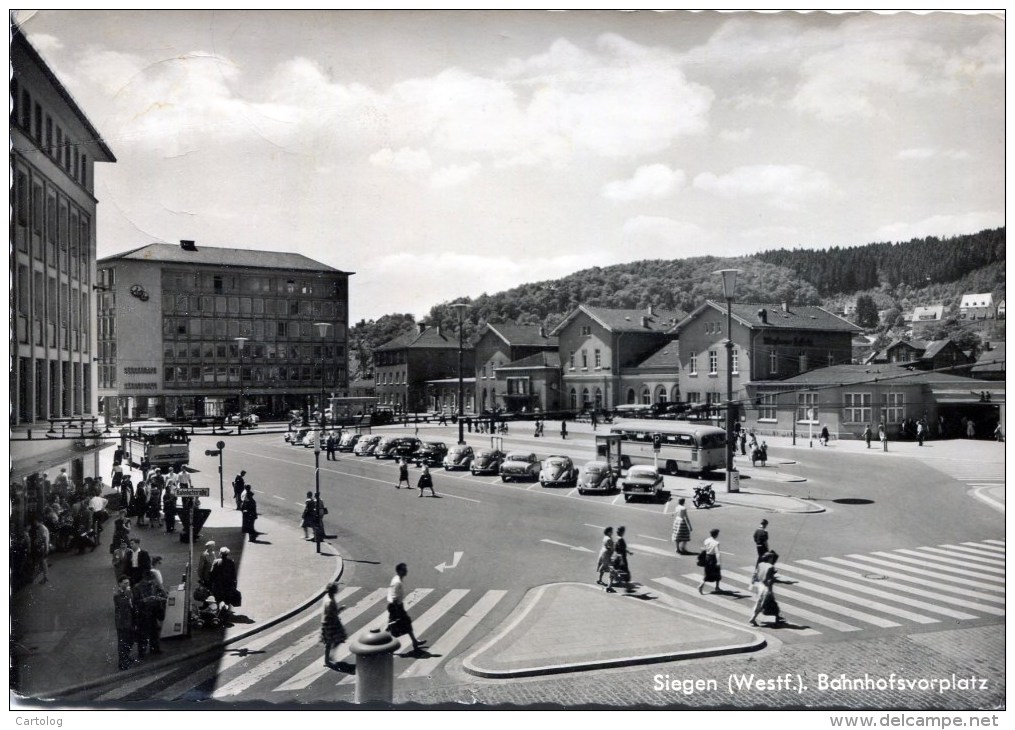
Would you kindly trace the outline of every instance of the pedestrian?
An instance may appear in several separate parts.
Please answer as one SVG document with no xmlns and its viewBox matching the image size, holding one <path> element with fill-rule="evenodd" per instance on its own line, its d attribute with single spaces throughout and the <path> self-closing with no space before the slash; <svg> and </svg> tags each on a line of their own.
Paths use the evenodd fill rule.
<svg viewBox="0 0 1015 730">
<path fill-rule="evenodd" d="M 211 573 L 214 563 L 218 558 L 215 541 L 207 541 L 205 547 L 205 551 L 200 555 L 197 576 L 198 584 L 204 586 L 210 590 L 211 582 Z"/>
<path fill-rule="evenodd" d="M 398 481 L 395 488 L 400 489 L 402 483 L 404 482 L 409 490 L 412 488 L 409 478 L 408 469 L 408 460 L 404 458 L 399 458 Z"/>
<path fill-rule="evenodd" d="M 759 614 L 775 616 L 775 624 L 784 623 L 774 592 L 774 584 L 779 581 L 776 576 L 775 564 L 778 558 L 778 554 L 774 552 L 769 552 L 764 555 L 759 563 L 757 587 L 758 595 L 752 616 L 749 622 L 751 626 L 758 626 L 756 619 Z"/>
<path fill-rule="evenodd" d="M 163 562 L 163 557 L 157 555 L 152 557 L 152 568 L 150 572 L 155 582 L 160 588 L 164 588 L 164 582 L 161 570 L 161 566 Z"/>
<path fill-rule="evenodd" d="M 247 535 L 249 542 L 256 542 L 256 538 L 259 533 L 256 531 L 255 522 L 258 516 L 257 507 L 251 485 L 246 485 L 241 507 L 242 519 L 242 532 Z"/>
<path fill-rule="evenodd" d="M 120 670 L 127 670 L 131 664 L 131 652 L 135 637 L 135 613 L 133 597 L 129 579 L 125 576 L 120 578 L 114 591 L 114 618 L 117 641 L 118 666 Z"/>
<path fill-rule="evenodd" d="M 304 532 L 304 539 L 307 540 L 311 539 L 309 530 L 313 529 L 316 535 L 316 510 L 314 497 L 312 492 L 308 491 L 306 497 L 301 519 L 301 526 Z"/>
<path fill-rule="evenodd" d="M 175 532 L 177 498 L 175 490 L 170 483 L 167 487 L 163 496 L 163 516 L 167 535 Z"/>
<path fill-rule="evenodd" d="M 329 433 L 327 438 L 326 443 L 327 460 L 337 460 L 335 453 L 336 445 L 336 441 L 334 433 Z"/>
<path fill-rule="evenodd" d="M 146 653 L 161 654 L 160 637 L 168 594 L 156 582 L 151 570 L 148 570 L 144 576 L 133 588 L 136 622 L 136 637 L 139 648 L 138 655 L 139 659 L 144 657 Z"/>
<path fill-rule="evenodd" d="M 1001 442 L 1003 441 L 1003 434 L 1002 427 L 999 421 L 995 428 L 994 433 L 994 437 L 996 441 Z"/>
<path fill-rule="evenodd" d="M 690 554 L 686 549 L 687 542 L 691 539 L 692 528 L 686 506 L 686 500 L 683 496 L 677 499 L 677 506 L 673 522 L 672 537 L 675 543 L 677 554 L 683 555 Z"/>
<path fill-rule="evenodd" d="M 432 477 L 428 466 L 424 464 L 423 470 L 419 478 L 417 485 L 419 489 L 419 493 L 418 497 L 423 498 L 425 489 L 429 488 L 432 496 L 436 497 L 437 496 L 434 490 Z"/>
<path fill-rule="evenodd" d="M 92 529 L 95 533 L 96 545 L 100 544 L 103 527 L 109 516 L 107 511 L 108 499 L 101 496 L 92 496 L 87 499 L 88 506 L 92 516 Z"/>
<path fill-rule="evenodd" d="M 411 620 L 404 606 L 404 579 L 407 575 L 407 564 L 399 563 L 395 569 L 395 575 L 390 582 L 387 595 L 388 627 L 389 633 L 396 638 L 405 635 L 409 636 L 413 645 L 413 652 L 419 652 L 426 640 L 418 640 L 414 633 Z"/>
<path fill-rule="evenodd" d="M 333 668 L 337 666 L 331 660 L 331 653 L 333 649 L 346 641 L 347 633 L 340 619 L 339 615 L 346 607 L 338 605 L 335 599 L 338 591 L 338 582 L 329 582 L 326 588 L 326 595 L 323 602 L 321 625 L 321 640 L 324 645 L 324 663 L 326 667 Z"/>
<path fill-rule="evenodd" d="M 130 561 L 130 565 L 128 569 L 128 575 L 132 586 L 137 585 L 151 569 L 151 558 L 149 553 L 141 548 L 141 539 L 138 537 L 131 538 Z"/>
<path fill-rule="evenodd" d="M 866 443 L 866 447 L 869 449 L 871 445 L 872 437 L 872 432 L 869 424 L 867 424 L 863 433 L 862 437 Z"/>
<path fill-rule="evenodd" d="M 827 446 L 830 438 L 830 435 L 827 426 L 822 426 L 820 437 L 820 442 L 822 446 Z"/>
<path fill-rule="evenodd" d="M 969 419 L 966 426 L 966 434 L 969 439 L 975 438 L 975 423 L 973 419 Z"/>
<path fill-rule="evenodd" d="M 129 540 L 123 540 L 116 544 L 116 548 L 112 552 L 112 556 L 111 561 L 115 578 L 118 582 L 124 579 L 128 580 L 128 587 L 130 583 L 131 553 Z"/>
<path fill-rule="evenodd" d="M 769 552 L 768 544 L 769 536 L 767 529 L 768 523 L 768 519 L 762 519 L 759 526 L 753 533 L 753 540 L 755 544 L 757 553 L 756 568 L 761 561 L 762 557 Z"/>
<path fill-rule="evenodd" d="M 624 537 L 627 527 L 621 526 L 616 529 L 616 538 L 609 573 L 609 582 L 605 592 L 614 592 L 614 585 L 626 585 L 630 583 L 630 570 L 628 561 L 629 551 Z"/>
<path fill-rule="evenodd" d="M 720 532 L 718 528 L 712 528 L 710 532 L 710 536 L 703 541 L 703 549 L 699 555 L 699 563 L 703 569 L 703 578 L 697 589 L 702 595 L 705 584 L 709 582 L 715 582 L 714 594 L 720 592 L 721 570 L 721 555 L 720 544 L 717 538 Z"/>
<path fill-rule="evenodd" d="M 126 542 L 129 547 L 130 535 L 130 523 L 124 512 L 121 512 L 119 517 L 114 521 L 114 530 L 109 550 L 111 554 L 117 550 Z"/>
<path fill-rule="evenodd" d="M 603 533 L 603 539 L 601 549 L 597 557 L 597 563 L 596 567 L 597 573 L 597 584 L 602 585 L 606 585 L 603 580 L 604 573 L 608 573 L 610 568 L 610 564 L 614 550 L 613 531 L 613 527 L 605 527 Z"/>
<path fill-rule="evenodd" d="M 149 522 L 152 527 L 161 527 L 162 503 L 162 491 L 157 485 L 153 485 L 149 497 L 146 511 Z"/>
<path fill-rule="evenodd" d="M 245 480 L 246 470 L 241 470 L 239 474 L 237 474 L 232 483 L 234 494 L 234 499 L 236 506 L 236 510 L 239 511 L 242 509 L 242 502 L 246 485 Z"/>
<path fill-rule="evenodd" d="M 326 536 L 323 523 L 324 516 L 328 514 L 328 510 L 324 503 L 319 493 L 314 499 L 314 527 L 315 531 L 314 536 L 315 541 L 320 542 L 324 540 Z"/>
<path fill-rule="evenodd" d="M 138 527 L 146 527 L 145 517 L 148 509 L 148 501 L 149 489 L 145 481 L 140 481 L 134 492 L 134 497 L 131 503 L 131 513 L 136 519 L 136 523 Z"/>
<path fill-rule="evenodd" d="M 237 573 L 236 566 L 230 556 L 230 549 L 224 545 L 219 551 L 219 557 L 214 563 L 210 572 L 210 588 L 219 606 L 219 618 L 226 618 L 231 612 L 233 607 L 240 603 L 237 587 Z"/>
<path fill-rule="evenodd" d="M 739 443 L 742 456 L 746 456 L 747 434 L 745 429 L 741 429 L 739 436 Z"/>
<path fill-rule="evenodd" d="M 597 430 L 598 421 L 595 409 L 593 410 L 590 417 L 591 419 L 591 424 L 594 432 Z"/>
<path fill-rule="evenodd" d="M 886 439 L 887 438 L 884 424 L 880 423 L 878 427 L 878 437 L 880 442 L 882 443 L 883 447 L 887 448 Z"/>
<path fill-rule="evenodd" d="M 926 432 L 925 426 L 922 420 L 917 423 L 916 430 L 917 435 L 918 445 L 922 447 L 924 443 Z"/>
<path fill-rule="evenodd" d="M 53 491 L 66 499 L 69 495 L 69 481 L 66 468 L 61 468 L 59 473 L 53 483 Z"/>
<path fill-rule="evenodd" d="M 51 550 L 50 533 L 47 527 L 41 522 L 39 518 L 35 516 L 29 528 L 30 549 L 33 583 L 37 571 L 42 573 L 42 584 L 49 582 L 48 573 L 48 555 Z"/>
<path fill-rule="evenodd" d="M 562 439 L 566 440 L 567 436 L 567 429 L 566 420 L 561 420 L 561 426 L 560 430 Z"/>
</svg>

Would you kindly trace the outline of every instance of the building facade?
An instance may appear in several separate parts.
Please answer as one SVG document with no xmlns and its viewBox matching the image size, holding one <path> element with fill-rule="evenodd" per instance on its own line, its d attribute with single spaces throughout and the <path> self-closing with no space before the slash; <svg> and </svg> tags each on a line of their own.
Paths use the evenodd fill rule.
<svg viewBox="0 0 1015 730">
<path fill-rule="evenodd" d="M 115 162 L 115 157 L 74 100 L 20 32 L 14 32 L 11 42 L 12 77 L 11 82 L 11 267 L 12 289 L 10 420 L 13 426 L 60 418 L 93 415 L 96 410 L 93 285 L 95 280 L 97 199 L 93 196 L 95 163 Z"/>
<path fill-rule="evenodd" d="M 120 420 L 158 416 L 179 419 L 223 416 L 243 410 L 266 416 L 281 416 L 292 410 L 319 409 L 321 396 L 347 393 L 348 279 L 350 275 L 298 254 L 200 246 L 185 240 L 178 246 L 158 242 L 98 261 L 99 286 L 97 367 L 99 392 L 107 419 Z"/>
<path fill-rule="evenodd" d="M 373 353 L 375 390 L 379 406 L 392 408 L 397 412 L 421 412 L 437 408 L 428 398 L 427 382 L 454 378 L 457 382 L 459 375 L 458 363 L 460 343 L 457 334 L 453 335 L 443 332 L 441 326 L 429 327 L 420 321 L 415 331 L 404 334 L 376 348 Z M 474 371 L 474 350 L 463 342 L 462 351 L 462 378 Z M 471 386 L 465 397 L 470 397 L 473 392 Z M 473 410 L 467 400 L 465 410 Z M 457 385 L 454 391 L 457 398 Z"/>
<path fill-rule="evenodd" d="M 959 319 L 963 321 L 986 319 L 994 319 L 996 312 L 991 293 L 982 293 L 978 294 L 964 294 L 960 302 L 959 311 Z"/>
<path fill-rule="evenodd" d="M 672 329 L 683 316 L 682 312 L 657 310 L 653 307 L 639 310 L 611 309 L 578 305 L 550 334 L 558 337 L 562 371 L 563 408 L 573 410 L 609 409 L 626 402 L 629 387 L 625 388 L 622 379 L 623 369 L 633 367 L 673 339 Z"/>
<path fill-rule="evenodd" d="M 528 358 L 546 353 L 557 353 L 558 339 L 548 334 L 544 326 L 497 323 L 486 325 L 475 345 L 475 401 L 479 412 L 499 410 L 515 412 L 532 411 L 536 409 L 555 410 L 559 405 L 549 406 L 550 402 L 559 403 L 559 363 L 556 378 L 546 373 L 546 360 L 539 357 L 529 362 Z M 514 367 L 509 367 L 519 361 L 525 361 Z"/>
</svg>

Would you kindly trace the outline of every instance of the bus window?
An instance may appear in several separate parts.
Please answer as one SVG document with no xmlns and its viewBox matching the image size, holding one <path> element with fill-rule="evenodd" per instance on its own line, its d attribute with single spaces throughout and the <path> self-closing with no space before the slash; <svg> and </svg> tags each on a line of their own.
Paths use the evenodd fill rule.
<svg viewBox="0 0 1015 730">
<path fill-rule="evenodd" d="M 702 437 L 701 442 L 701 448 L 705 449 L 722 448 L 725 444 L 725 434 L 721 433 L 715 434 L 708 434 Z"/>
</svg>

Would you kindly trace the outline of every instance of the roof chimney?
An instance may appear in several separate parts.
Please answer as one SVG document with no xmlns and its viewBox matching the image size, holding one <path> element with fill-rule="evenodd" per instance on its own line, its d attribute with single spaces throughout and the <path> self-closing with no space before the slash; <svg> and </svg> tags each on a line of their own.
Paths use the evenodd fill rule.
<svg viewBox="0 0 1015 730">
<path fill-rule="evenodd" d="M 647 312 L 648 316 L 654 316 L 655 312 L 654 313 L 654 308 L 652 304 L 649 304 L 647 308 Z"/>
<path fill-rule="evenodd" d="M 781 304 L 782 311 L 785 313 L 789 313 L 789 304 L 787 301 L 783 301 Z"/>
<path fill-rule="evenodd" d="M 767 324 L 767 313 L 766 309 L 762 308 L 757 311 L 757 316 L 760 322 Z"/>
<path fill-rule="evenodd" d="M 649 320 L 648 316 L 642 316 L 641 319 L 641 326 L 644 328 L 648 328 L 649 324 Z"/>
<path fill-rule="evenodd" d="M 419 334 L 420 334 L 424 333 L 427 328 L 426 322 L 420 321 L 417 324 Z"/>
<path fill-rule="evenodd" d="M 180 246 L 182 250 L 187 251 L 192 251 L 196 252 L 197 248 L 194 240 L 180 240 Z"/>
<path fill-rule="evenodd" d="M 545 325 L 541 324 L 539 327 L 539 337 L 544 339 L 547 337 L 546 332 Z"/>
</svg>

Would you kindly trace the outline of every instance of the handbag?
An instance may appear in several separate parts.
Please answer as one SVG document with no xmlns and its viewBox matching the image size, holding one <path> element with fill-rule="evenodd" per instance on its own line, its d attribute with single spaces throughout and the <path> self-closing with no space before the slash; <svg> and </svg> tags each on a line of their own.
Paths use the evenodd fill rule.
<svg viewBox="0 0 1015 730">
<path fill-rule="evenodd" d="M 242 607 L 242 593 L 238 590 L 234 589 L 233 594 L 233 598 L 232 605 L 235 607 Z"/>
<path fill-rule="evenodd" d="M 697 565 L 700 567 L 704 567 L 707 562 L 707 550 L 702 550 L 697 556 Z"/>
</svg>

